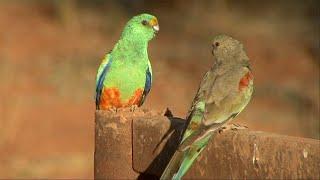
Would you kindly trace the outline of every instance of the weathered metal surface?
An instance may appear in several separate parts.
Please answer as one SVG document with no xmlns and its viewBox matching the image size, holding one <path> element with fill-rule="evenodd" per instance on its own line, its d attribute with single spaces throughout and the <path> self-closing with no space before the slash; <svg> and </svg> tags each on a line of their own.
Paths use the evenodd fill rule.
<svg viewBox="0 0 320 180">
<path fill-rule="evenodd" d="M 229 131 L 222 134 L 218 134 L 209 145 L 194 165 L 186 175 L 186 177 L 195 178 L 210 178 L 212 177 L 220 179 L 319 179 L 320 159 L 320 144 L 319 140 L 301 138 L 285 136 L 261 132 L 257 132 L 245 130 L 241 130 L 239 131 Z"/>
<path fill-rule="evenodd" d="M 133 166 L 135 170 L 142 173 L 153 174 L 159 176 L 161 175 L 178 145 L 179 140 L 184 124 L 184 120 L 176 118 L 171 117 L 167 117 L 160 115 L 154 116 L 146 115 L 144 119 L 136 119 L 133 124 Z"/>
<path fill-rule="evenodd" d="M 244 130 L 237 131 L 228 131 L 216 135 L 211 142 L 186 175 L 185 178 L 203 179 L 207 178 L 224 179 L 266 179 L 264 178 L 277 179 L 281 178 L 288 179 L 319 179 L 320 159 L 320 140 L 309 139 L 279 135 L 269 133 Z M 146 174 L 160 176 L 178 144 L 179 136 L 184 125 L 181 119 L 171 117 L 167 118 L 159 113 L 154 113 L 147 111 L 136 110 L 134 113 L 128 112 L 113 113 L 99 112 L 96 113 L 96 139 L 95 162 L 95 178 L 103 178 L 112 179 L 123 178 L 130 179 L 147 177 Z M 117 127 L 117 131 L 110 127 Z M 139 176 L 140 173 L 144 174 Z"/>
<path fill-rule="evenodd" d="M 134 114 L 129 112 L 122 112 L 116 113 L 104 111 L 96 111 L 95 120 L 95 142 L 94 165 L 94 175 L 95 179 L 132 179 L 138 177 L 139 174 L 133 170 L 132 165 L 132 123 L 132 119 L 135 115 L 139 116 L 143 119 L 143 113 L 138 113 Z"/>
</svg>

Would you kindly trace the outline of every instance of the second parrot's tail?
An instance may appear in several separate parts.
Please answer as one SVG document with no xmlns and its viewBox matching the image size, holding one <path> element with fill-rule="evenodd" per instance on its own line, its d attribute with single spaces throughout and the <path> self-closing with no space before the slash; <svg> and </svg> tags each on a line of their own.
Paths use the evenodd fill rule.
<svg viewBox="0 0 320 180">
<path fill-rule="evenodd" d="M 192 146 L 187 149 L 183 151 L 179 151 L 177 150 L 170 161 L 162 175 L 160 179 L 163 180 L 169 180 L 173 179 L 175 180 L 179 180 L 185 175 L 199 155 L 205 148 L 209 141 L 212 136 L 213 135 L 209 134 L 208 135 L 192 145 Z"/>
<path fill-rule="evenodd" d="M 189 169 L 195 160 L 203 150 L 205 148 L 203 147 L 199 148 L 201 149 L 196 149 L 192 148 L 188 149 L 185 151 L 176 151 L 166 168 L 162 175 L 160 179 L 163 180 L 172 180 L 170 179 L 176 180 L 180 180 L 185 174 Z"/>
<path fill-rule="evenodd" d="M 185 151 L 187 152 L 184 152 L 184 156 L 178 171 L 172 178 L 174 180 L 179 180 L 185 175 L 192 165 L 193 163 L 197 158 L 202 151 L 203 151 L 204 147 L 199 148 L 201 149 L 194 149 L 192 148 Z"/>
<path fill-rule="evenodd" d="M 160 178 L 162 180 L 171 180 L 175 173 L 177 173 L 178 170 L 180 166 L 184 153 L 185 152 L 180 151 L 176 151 L 172 157 L 169 163 L 166 167 L 166 168 L 162 174 Z"/>
</svg>

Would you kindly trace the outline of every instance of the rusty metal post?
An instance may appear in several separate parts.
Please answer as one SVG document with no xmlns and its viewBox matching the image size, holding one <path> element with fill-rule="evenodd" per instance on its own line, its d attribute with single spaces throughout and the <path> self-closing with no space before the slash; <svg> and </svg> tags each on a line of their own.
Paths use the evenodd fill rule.
<svg viewBox="0 0 320 180">
<path fill-rule="evenodd" d="M 288 179 L 319 179 L 320 175 L 319 171 L 320 167 L 320 140 L 285 136 L 262 132 L 258 132 L 245 130 L 229 131 L 216 135 L 211 142 L 186 175 L 185 178 L 202 179 L 208 178 L 225 179 L 266 179 L 264 178 L 277 179 L 281 178 Z M 95 178 L 112 179 L 117 179 L 122 178 L 126 179 L 145 178 L 147 174 L 159 177 L 170 159 L 174 151 L 178 144 L 178 138 L 184 125 L 182 119 L 171 117 L 166 117 L 158 113 L 153 113 L 149 111 L 136 110 L 134 113 L 128 111 L 124 112 L 115 113 L 96 111 L 96 133 L 95 156 Z"/>
<path fill-rule="evenodd" d="M 120 177 L 123 179 L 132 179 L 138 177 L 139 174 L 132 169 L 132 127 L 132 118 L 134 114 L 127 112 L 123 112 L 115 113 L 104 111 L 96 111 L 95 120 L 95 142 L 94 165 L 94 179 L 119 179 Z"/>
</svg>

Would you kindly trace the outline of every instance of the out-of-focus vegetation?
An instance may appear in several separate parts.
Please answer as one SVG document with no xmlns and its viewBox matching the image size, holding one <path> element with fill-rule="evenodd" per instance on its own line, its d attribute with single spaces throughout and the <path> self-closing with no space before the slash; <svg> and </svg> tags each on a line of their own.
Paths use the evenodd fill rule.
<svg viewBox="0 0 320 180">
<path fill-rule="evenodd" d="M 160 24 L 160 31 L 155 39 L 150 42 L 149 53 L 154 73 L 153 86 L 144 107 L 160 110 L 169 107 L 176 115 L 184 117 L 196 92 L 199 81 L 212 64 L 211 52 L 211 38 L 218 33 L 226 33 L 242 41 L 252 62 L 255 79 L 255 94 L 250 104 L 236 121 L 248 125 L 250 129 L 319 139 L 319 53 L 319 3 L 315 1 L 260 1 L 248 0 L 244 1 L 228 0 L 223 1 L 143 0 L 68 0 L 64 1 L 52 0 L 2 0 L 0 4 L 0 103 L 0 178 L 93 178 L 94 110 L 94 98 L 95 72 L 104 54 L 111 49 L 117 40 L 126 21 L 134 15 L 143 12 L 148 12 L 157 16 Z"/>
</svg>

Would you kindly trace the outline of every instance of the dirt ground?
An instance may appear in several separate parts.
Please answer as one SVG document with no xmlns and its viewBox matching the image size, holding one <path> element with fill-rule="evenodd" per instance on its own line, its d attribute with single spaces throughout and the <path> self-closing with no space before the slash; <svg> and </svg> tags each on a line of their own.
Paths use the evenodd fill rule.
<svg viewBox="0 0 320 180">
<path fill-rule="evenodd" d="M 178 0 L 174 3 L 156 3 L 145 6 L 125 6 L 120 3 L 107 2 L 102 5 L 88 5 L 84 3 L 76 6 L 67 3 L 57 4 L 53 1 L 42 3 L 26 3 L 26 1 L 0 2 L 0 168 L 0 178 L 93 178 L 94 114 L 95 110 L 94 99 L 95 73 L 101 59 L 117 40 L 125 23 L 131 16 L 144 9 L 156 15 L 159 19 L 160 31 L 155 39 L 149 44 L 149 55 L 153 68 L 153 87 L 143 107 L 161 111 L 168 107 L 178 116 L 185 117 L 202 76 L 212 64 L 210 41 L 215 34 L 224 33 L 231 35 L 243 42 L 251 61 L 255 78 L 255 90 L 253 99 L 243 113 L 241 113 L 235 122 L 247 125 L 249 129 L 319 139 L 319 31 L 319 24 L 314 17 L 318 15 L 314 8 L 315 3 L 300 5 L 296 0 L 291 7 L 284 4 L 266 4 L 263 9 L 256 3 L 248 3 L 246 7 L 233 1 L 206 1 L 206 3 L 195 3 L 185 4 Z"/>
</svg>

